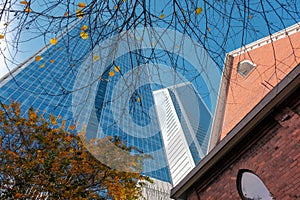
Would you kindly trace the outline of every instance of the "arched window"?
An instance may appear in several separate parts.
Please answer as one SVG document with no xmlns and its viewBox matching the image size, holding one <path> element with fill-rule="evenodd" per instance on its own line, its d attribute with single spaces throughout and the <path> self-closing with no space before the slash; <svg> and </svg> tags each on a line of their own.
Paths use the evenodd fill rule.
<svg viewBox="0 0 300 200">
<path fill-rule="evenodd" d="M 239 62 L 237 70 L 239 74 L 243 76 L 244 77 L 246 77 L 253 69 L 256 65 L 250 61 L 249 60 L 245 60 L 240 62 Z"/>
<path fill-rule="evenodd" d="M 237 187 L 240 197 L 241 195 L 242 200 L 274 200 L 274 199 L 268 189 L 263 182 L 256 174 L 249 170 L 245 169 L 241 169 L 238 173 L 237 180 Z"/>
</svg>

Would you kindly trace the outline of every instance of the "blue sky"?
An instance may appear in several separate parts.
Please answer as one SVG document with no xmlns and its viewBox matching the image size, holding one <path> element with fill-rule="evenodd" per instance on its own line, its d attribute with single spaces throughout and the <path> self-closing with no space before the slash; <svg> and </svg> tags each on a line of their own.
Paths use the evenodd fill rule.
<svg viewBox="0 0 300 200">
<path fill-rule="evenodd" d="M 224 1 L 212 0 L 204 2 L 200 1 L 177 1 L 181 4 L 174 8 L 172 1 L 160 0 L 147 0 L 147 5 L 152 15 L 153 26 L 166 27 L 180 31 L 184 30 L 184 25 L 174 21 L 174 9 L 179 20 L 187 19 L 190 23 L 187 32 L 200 43 L 204 45 L 212 58 L 218 65 L 222 69 L 225 53 L 235 49 L 292 25 L 300 21 L 299 8 L 295 1 L 283 0 L 252 0 L 246 1 L 246 10 L 243 1 Z M 0 34 L 4 34 L 5 38 L 0 41 L 1 52 L 0 59 L 0 76 L 3 76 L 8 71 L 7 66 L 12 69 L 32 55 L 48 43 L 50 38 L 56 37 L 63 31 L 56 22 L 49 26 L 51 20 L 41 17 L 36 20 L 30 22 L 32 14 L 24 14 L 20 13 L 15 17 L 13 12 L 8 15 L 3 15 L 0 24 Z M 47 14 L 55 16 L 62 16 L 66 9 L 66 5 L 62 3 L 57 6 L 53 0 L 51 5 L 48 1 L 33 1 L 31 7 L 35 12 L 44 11 L 48 7 L 54 6 Z M 18 51 L 13 47 L 17 46 L 14 42 L 17 33 L 13 29 L 22 25 L 18 22 L 23 19 L 30 23 L 23 27 L 19 38 Z M 78 1 L 72 1 L 69 7 L 70 12 L 74 13 L 77 8 Z M 11 10 L 24 10 L 24 6 L 17 1 Z M 3 66 L 4 61 L 3 55 L 15 58 Z M 204 10 L 198 15 L 195 14 L 194 10 L 200 7 Z M 110 1 L 110 6 L 113 8 L 117 1 Z M 77 20 L 75 16 L 68 22 L 72 23 Z M 164 19 L 159 19 L 160 14 L 164 14 Z M 123 4 L 131 4 L 129 0 Z M 7 26 L 3 25 L 8 22 L 11 23 Z M 179 6 L 184 11 L 180 12 Z M 136 14 L 141 10 L 139 7 Z M 4 5 L 0 2 L 0 7 Z M 40 34 L 46 32 L 46 35 Z M 106 18 L 103 15 L 102 19 Z"/>
</svg>

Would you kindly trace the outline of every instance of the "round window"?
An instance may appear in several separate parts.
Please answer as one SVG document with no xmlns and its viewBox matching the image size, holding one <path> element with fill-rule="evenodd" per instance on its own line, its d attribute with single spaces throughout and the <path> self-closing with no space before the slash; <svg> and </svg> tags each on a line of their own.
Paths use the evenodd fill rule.
<svg viewBox="0 0 300 200">
<path fill-rule="evenodd" d="M 263 182 L 256 174 L 249 170 L 243 169 L 239 171 L 237 179 L 237 185 L 238 191 L 243 200 L 273 200 L 272 194 L 269 191 Z"/>
</svg>

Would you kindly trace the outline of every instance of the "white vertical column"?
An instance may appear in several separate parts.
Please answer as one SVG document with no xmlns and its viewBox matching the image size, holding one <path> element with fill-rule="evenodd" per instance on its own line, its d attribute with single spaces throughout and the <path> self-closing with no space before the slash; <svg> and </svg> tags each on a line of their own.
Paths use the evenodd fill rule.
<svg viewBox="0 0 300 200">
<path fill-rule="evenodd" d="M 160 127 L 162 134 L 164 144 L 170 172 L 172 180 L 174 186 L 180 182 L 195 166 L 195 164 L 187 142 L 185 137 L 179 120 L 173 103 L 170 95 L 168 89 L 162 89 L 153 92 L 154 99 Z"/>
</svg>

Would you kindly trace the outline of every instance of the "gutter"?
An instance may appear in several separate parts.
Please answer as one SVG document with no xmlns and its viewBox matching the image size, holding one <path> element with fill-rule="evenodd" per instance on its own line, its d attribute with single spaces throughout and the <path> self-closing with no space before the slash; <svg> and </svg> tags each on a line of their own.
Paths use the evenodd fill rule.
<svg viewBox="0 0 300 200">
<path fill-rule="evenodd" d="M 227 154 L 229 154 L 231 149 L 234 147 L 246 137 L 254 127 L 266 117 L 268 116 L 273 109 L 283 101 L 288 98 L 291 93 L 297 89 L 300 85 L 300 64 L 298 64 L 287 76 L 266 95 L 245 117 L 237 124 L 217 146 L 211 150 L 211 152 L 202 160 L 200 162 L 188 175 L 171 190 L 171 198 L 178 199 L 185 199 L 188 190 L 202 177 L 217 163 Z"/>
</svg>

